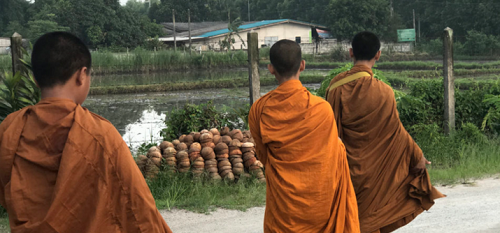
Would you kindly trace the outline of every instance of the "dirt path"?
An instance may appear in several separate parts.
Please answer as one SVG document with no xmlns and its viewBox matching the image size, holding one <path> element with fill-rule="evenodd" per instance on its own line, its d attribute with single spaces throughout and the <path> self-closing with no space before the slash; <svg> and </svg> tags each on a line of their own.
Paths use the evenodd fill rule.
<svg viewBox="0 0 500 233">
<path fill-rule="evenodd" d="M 397 231 L 399 233 L 419 233 L 423 232 L 430 233 L 456 232 L 467 233 L 496 233 L 500 232 L 500 180 L 498 177 L 478 181 L 470 185 L 459 185 L 452 187 L 439 187 L 439 190 L 448 195 L 449 197 L 437 200 L 435 206 L 429 211 L 422 214 L 411 223 Z M 263 232 L 262 228 L 264 213 L 264 207 L 249 208 L 246 212 L 220 209 L 207 215 L 194 213 L 182 210 L 165 211 L 161 211 L 167 222 L 175 233 L 209 232 L 226 233 L 259 233 Z"/>
</svg>

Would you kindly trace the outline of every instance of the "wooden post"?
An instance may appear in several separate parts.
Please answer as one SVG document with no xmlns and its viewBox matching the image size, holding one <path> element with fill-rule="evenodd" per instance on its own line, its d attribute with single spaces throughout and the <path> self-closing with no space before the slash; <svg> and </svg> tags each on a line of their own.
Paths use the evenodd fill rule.
<svg viewBox="0 0 500 233">
<path fill-rule="evenodd" d="M 415 11 L 413 8 L 413 28 L 415 32 L 416 35 L 416 24 L 415 15 Z M 417 44 L 416 36 L 415 37 L 415 48 Z"/>
<path fill-rule="evenodd" d="M 443 42 L 444 40 L 444 59 L 443 63 L 444 85 L 444 130 L 447 135 L 455 129 L 455 102 L 454 91 L 455 93 L 454 84 L 454 71 L 453 67 L 454 63 L 453 58 L 453 30 L 448 27 L 444 31 Z"/>
<path fill-rule="evenodd" d="M 258 33 L 252 32 L 247 34 L 247 47 L 249 66 L 249 82 L 250 102 L 251 106 L 256 100 L 260 98 L 260 87 L 259 64 L 259 60 L 258 37 Z"/>
<path fill-rule="evenodd" d="M 177 48 L 176 39 L 176 34 L 175 19 L 175 11 L 173 8 L 172 12 L 173 22 L 173 28 L 174 44 L 174 50 L 175 52 Z"/>
<path fill-rule="evenodd" d="M 13 75 L 14 73 L 22 71 L 23 67 L 23 63 L 19 60 L 23 58 L 22 49 L 22 36 L 16 32 L 12 35 L 11 40 L 11 44 L 12 64 L 12 69 Z"/>
<path fill-rule="evenodd" d="M 192 44 L 191 37 L 191 26 L 190 13 L 190 9 L 188 9 L 188 23 L 189 39 L 189 51 L 191 55 L 191 48 Z"/>
</svg>

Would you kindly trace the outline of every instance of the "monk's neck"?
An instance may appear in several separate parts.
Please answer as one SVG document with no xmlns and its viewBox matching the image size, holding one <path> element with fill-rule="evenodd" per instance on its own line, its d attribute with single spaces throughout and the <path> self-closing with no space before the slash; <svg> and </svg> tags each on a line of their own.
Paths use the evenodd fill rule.
<svg viewBox="0 0 500 233">
<path fill-rule="evenodd" d="M 375 61 L 373 60 L 369 61 L 363 60 L 359 60 L 361 61 L 354 61 L 354 65 L 356 66 L 360 65 L 368 67 L 371 69 L 374 67 L 375 63 Z"/>
<path fill-rule="evenodd" d="M 289 78 L 283 78 L 277 77 L 275 78 L 279 81 L 278 82 L 280 86 L 281 84 L 291 80 L 300 80 L 299 77 L 301 75 L 295 75 L 297 76 L 293 76 Z"/>
</svg>

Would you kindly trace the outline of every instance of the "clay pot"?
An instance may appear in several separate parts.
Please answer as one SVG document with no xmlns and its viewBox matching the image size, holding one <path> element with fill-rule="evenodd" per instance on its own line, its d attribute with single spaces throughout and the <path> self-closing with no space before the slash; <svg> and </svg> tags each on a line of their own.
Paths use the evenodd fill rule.
<svg viewBox="0 0 500 233">
<path fill-rule="evenodd" d="M 162 158 L 162 156 L 160 152 L 159 153 L 159 149 L 158 151 L 148 153 L 148 157 L 151 158 Z"/>
<path fill-rule="evenodd" d="M 192 144 L 194 141 L 194 139 L 192 135 L 188 135 L 184 138 L 183 142 L 187 144 Z"/>
<path fill-rule="evenodd" d="M 254 157 L 248 160 L 245 160 L 244 165 L 245 163 L 245 167 L 249 167 L 258 160 Z"/>
<path fill-rule="evenodd" d="M 204 129 L 203 130 L 199 132 L 202 134 L 210 132 L 209 130 L 205 129 Z"/>
<path fill-rule="evenodd" d="M 225 127 L 221 130 L 220 134 L 223 136 L 228 135 L 230 133 L 230 129 L 227 127 Z"/>
<path fill-rule="evenodd" d="M 209 132 L 201 134 L 200 141 L 201 143 L 212 142 L 213 142 L 213 134 Z"/>
<path fill-rule="evenodd" d="M 180 143 L 181 142 L 184 142 L 184 140 L 186 136 L 187 135 L 181 135 L 179 138 Z"/>
<path fill-rule="evenodd" d="M 227 160 L 222 160 L 224 161 L 219 161 L 218 166 L 220 168 L 226 166 L 231 166 L 231 163 Z"/>
<path fill-rule="evenodd" d="M 226 144 L 229 145 L 231 143 L 232 139 L 230 136 L 226 135 L 224 136 L 222 136 L 221 141 L 221 142 Z"/>
<path fill-rule="evenodd" d="M 151 147 L 148 151 L 148 155 L 150 153 L 157 152 L 161 153 L 161 151 L 159 147 L 155 146 Z"/>
<path fill-rule="evenodd" d="M 239 147 L 237 148 L 241 147 L 241 143 L 240 140 L 236 139 L 234 139 L 230 142 L 229 146 L 232 147 Z"/>
<path fill-rule="evenodd" d="M 175 149 L 172 147 L 166 147 L 168 148 L 164 149 L 163 153 L 163 157 L 166 158 L 171 157 L 175 157 L 176 153 L 177 153 Z"/>
<path fill-rule="evenodd" d="M 214 135 L 213 140 L 214 143 L 217 144 L 221 142 L 221 136 L 219 135 Z"/>
<path fill-rule="evenodd" d="M 195 142 L 199 142 L 200 140 L 201 134 L 198 132 L 196 132 L 193 136 L 193 138 Z"/>
<path fill-rule="evenodd" d="M 213 128 L 209 130 L 211 131 L 210 132 L 215 136 L 216 135 L 220 135 L 220 132 L 217 130 L 219 129 Z"/>
<path fill-rule="evenodd" d="M 241 158 L 235 158 L 231 160 L 232 164 L 243 164 L 243 159 Z"/>
<path fill-rule="evenodd" d="M 203 149 L 201 151 L 201 155 L 206 159 L 205 157 L 211 155 L 209 154 L 214 154 L 214 150 L 210 147 L 203 147 Z"/>
<path fill-rule="evenodd" d="M 190 148 L 189 149 L 190 154 L 192 152 L 200 152 L 202 149 L 202 147 L 200 143 L 194 142 L 196 143 L 191 144 Z"/>
<path fill-rule="evenodd" d="M 164 141 L 160 144 L 159 148 L 160 146 L 161 151 L 163 151 L 167 148 L 170 147 L 174 147 L 172 143 L 168 141 Z"/>
<path fill-rule="evenodd" d="M 184 143 L 180 143 L 176 146 L 176 150 L 178 151 L 187 150 L 188 148 L 188 146 Z"/>
<path fill-rule="evenodd" d="M 217 144 L 214 150 L 217 153 L 219 153 L 223 151 L 228 149 L 228 148 L 227 144 L 223 143 L 218 143 L 220 144 Z"/>
<path fill-rule="evenodd" d="M 180 141 L 176 139 L 177 140 L 173 140 L 172 143 L 176 149 L 177 145 L 181 143 Z"/>
<path fill-rule="evenodd" d="M 241 147 L 244 148 L 254 148 L 255 145 L 252 143 L 249 142 L 241 144 Z"/>
<path fill-rule="evenodd" d="M 241 157 L 242 153 L 241 150 L 237 149 L 233 150 L 231 150 L 229 154 L 230 155 L 240 155 Z"/>
<path fill-rule="evenodd" d="M 176 154 L 176 158 L 177 160 L 181 160 L 188 159 L 189 161 L 189 156 L 188 152 L 184 150 L 185 151 L 180 151 Z"/>
</svg>

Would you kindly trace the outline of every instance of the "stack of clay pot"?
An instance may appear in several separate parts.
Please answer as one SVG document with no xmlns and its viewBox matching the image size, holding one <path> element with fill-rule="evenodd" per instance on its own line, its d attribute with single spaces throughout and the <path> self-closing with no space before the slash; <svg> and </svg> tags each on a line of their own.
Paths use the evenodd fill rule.
<svg viewBox="0 0 500 233">
<path fill-rule="evenodd" d="M 218 172 L 217 162 L 215 153 L 212 147 L 205 147 L 201 150 L 201 154 L 203 158 L 205 163 L 204 162 L 205 169 L 208 173 L 210 178 L 214 180 L 218 180 L 222 179 Z"/>
<path fill-rule="evenodd" d="M 177 168 L 178 172 L 183 173 L 185 173 L 189 171 L 191 163 L 190 164 L 188 149 L 187 144 L 179 142 L 176 147 L 177 151 L 176 157 L 177 161 Z"/>
<path fill-rule="evenodd" d="M 200 144 L 196 142 L 195 142 L 191 144 L 189 151 L 189 159 L 192 164 L 191 170 L 195 178 L 196 177 L 200 177 L 203 172 L 204 172 L 205 166 L 204 160 L 202 156 L 201 157 L 201 152 L 202 148 Z"/>
<path fill-rule="evenodd" d="M 229 149 L 229 159 L 231 163 L 232 167 L 233 174 L 238 177 L 244 173 L 244 168 L 242 156 L 242 152 L 240 148 L 241 147 L 241 143 L 238 139 L 234 139 L 230 142 Z"/>
<path fill-rule="evenodd" d="M 145 175 L 146 165 L 149 159 L 148 157 L 147 159 L 147 157 L 143 155 L 139 155 L 136 160 L 136 164 L 138 165 L 139 169 L 143 175 L 144 177 Z"/>
<path fill-rule="evenodd" d="M 200 140 L 201 145 L 203 148 L 207 147 L 211 147 L 213 150 L 215 147 L 215 145 L 213 141 L 213 134 L 207 130 L 204 130 L 199 133 L 201 133 Z"/>
<path fill-rule="evenodd" d="M 147 157 L 148 159 L 145 164 L 144 169 L 144 176 L 148 178 L 155 178 L 158 173 L 159 173 L 161 165 L 162 165 L 162 158 L 160 148 L 156 146 L 149 148 L 146 158 Z"/>
<path fill-rule="evenodd" d="M 229 160 L 229 156 L 228 151 L 229 153 L 228 147 L 226 144 L 221 142 L 221 143 L 217 144 L 215 151 L 217 159 L 218 170 L 220 175 L 222 179 L 233 180 L 234 180 L 234 175 L 232 172 L 232 168 L 231 164 Z"/>
<path fill-rule="evenodd" d="M 176 156 L 177 152 L 174 147 L 173 144 L 167 141 L 165 141 L 160 144 L 160 149 L 162 153 L 162 156 L 164 160 L 164 166 L 167 172 L 171 173 L 175 173 L 177 170 L 177 161 Z"/>
<path fill-rule="evenodd" d="M 253 143 L 248 142 L 241 145 L 243 154 L 243 159 L 245 167 L 248 169 L 250 174 L 254 176 L 261 181 L 265 181 L 265 177 L 263 171 L 263 165 L 260 161 L 259 162 L 255 156 L 255 148 Z"/>
</svg>

